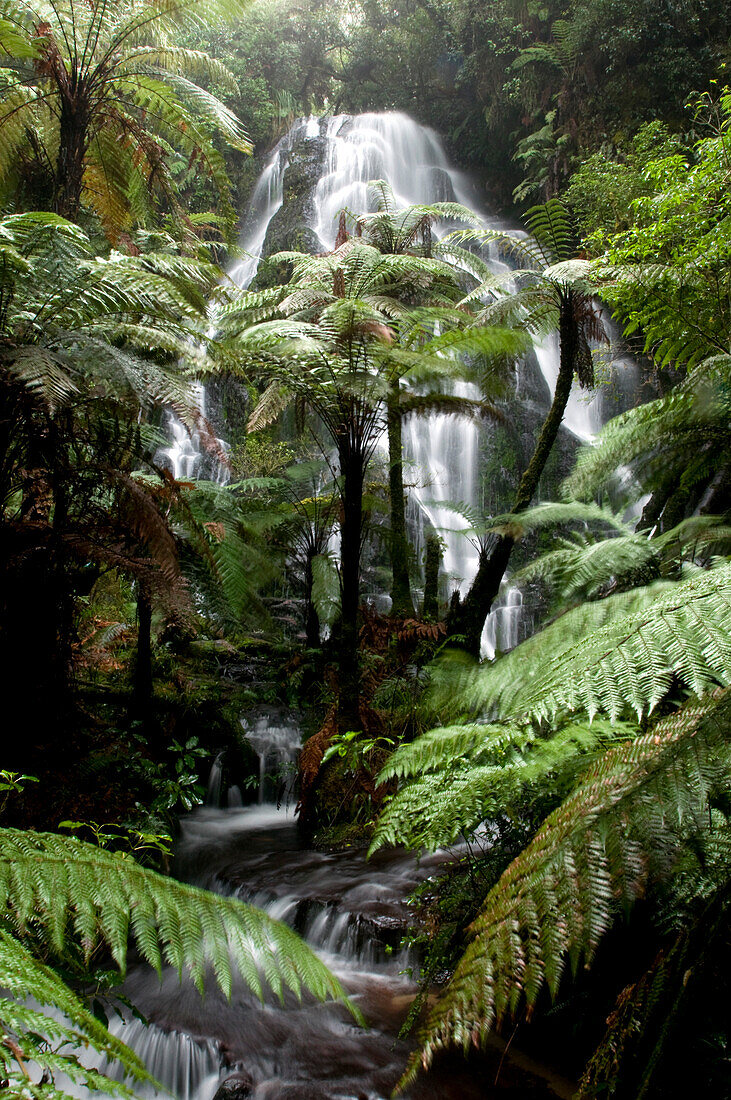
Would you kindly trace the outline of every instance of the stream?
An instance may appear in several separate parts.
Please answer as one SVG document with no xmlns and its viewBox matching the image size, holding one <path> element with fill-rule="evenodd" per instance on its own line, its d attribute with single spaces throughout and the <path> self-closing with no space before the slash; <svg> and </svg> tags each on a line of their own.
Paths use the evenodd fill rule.
<svg viewBox="0 0 731 1100">
<path fill-rule="evenodd" d="M 174 871 L 181 879 L 254 904 L 298 931 L 336 974 L 369 1023 L 368 1029 L 358 1026 L 342 1006 L 286 997 L 283 1004 L 271 995 L 263 1006 L 239 979 L 228 1002 L 212 981 L 203 1000 L 190 982 L 179 983 L 177 971 L 164 971 L 162 981 L 146 965 L 131 966 L 123 991 L 149 1021 L 113 1019 L 110 1028 L 142 1057 L 151 1073 L 179 1100 L 212 1100 L 221 1082 L 229 1080 L 227 1100 L 386 1100 L 401 1074 L 413 1045 L 396 1037 L 417 989 L 418 958 L 400 944 L 410 918 L 405 900 L 419 882 L 443 869 L 455 853 L 439 852 L 420 858 L 401 850 L 382 852 L 367 862 L 364 850 L 325 852 L 302 848 L 292 808 L 268 801 L 276 787 L 269 772 L 261 788 L 262 801 L 244 808 L 202 807 L 182 819 Z M 512 1051 L 501 1065 L 502 1051 L 498 1040 L 490 1053 L 467 1063 L 457 1054 L 420 1079 L 405 1095 L 416 1100 L 465 1100 L 492 1095 L 536 1097 L 571 1096 L 568 1083 Z M 272 716 L 270 742 L 266 741 L 264 716 L 259 715 L 254 723 L 243 723 L 256 749 L 271 766 L 272 759 L 282 762 L 285 742 L 293 756 L 300 738 L 297 727 Z M 219 783 L 218 798 L 229 801 Z M 501 1085 L 493 1088 L 498 1067 Z"/>
</svg>

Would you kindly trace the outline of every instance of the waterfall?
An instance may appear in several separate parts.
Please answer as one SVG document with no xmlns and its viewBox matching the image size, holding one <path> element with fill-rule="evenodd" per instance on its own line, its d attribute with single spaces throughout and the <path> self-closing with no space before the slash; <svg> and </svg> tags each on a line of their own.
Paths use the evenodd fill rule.
<svg viewBox="0 0 731 1100">
<path fill-rule="evenodd" d="M 520 632 L 523 597 L 519 588 L 504 583 L 503 588 L 486 620 L 481 641 L 481 655 L 492 661 L 498 652 L 503 653 L 513 648 L 521 641 Z"/>
<path fill-rule="evenodd" d="M 155 1026 L 127 1016 L 110 1020 L 109 1030 L 131 1048 L 140 1057 L 149 1073 L 166 1088 L 172 1096 L 208 1100 L 214 1093 L 221 1074 L 219 1052 L 214 1042 L 194 1039 L 181 1031 L 166 1031 Z M 103 1060 L 99 1069 L 113 1080 L 124 1079 L 118 1063 Z M 160 1093 L 149 1087 L 137 1085 L 134 1093 L 143 1098 L 160 1098 Z"/>
<path fill-rule="evenodd" d="M 302 118 L 297 121 L 266 158 L 243 220 L 239 244 L 244 257 L 230 268 L 229 276 L 240 288 L 250 285 L 262 256 L 286 247 L 325 252 L 334 246 L 341 210 L 360 212 L 375 208 L 367 183 L 384 178 L 392 188 L 397 206 L 455 200 L 479 212 L 487 224 L 499 224 L 480 210 L 479 198 L 467 177 L 450 166 L 437 133 L 398 112 Z M 478 542 L 469 536 L 469 515 L 483 513 L 479 452 L 486 434 L 495 430 L 471 418 L 434 414 L 428 417 L 408 417 L 403 426 L 403 451 L 413 543 L 418 554 L 426 526 L 436 529 L 444 542 L 443 571 L 448 591 L 468 592 L 478 566 Z M 587 442 L 594 438 L 605 418 L 603 390 L 586 393 L 573 386 L 563 424 L 575 441 Z M 200 476 L 203 468 L 200 442 L 171 417 L 168 426 L 172 442 L 164 453 L 176 477 Z M 516 638 L 521 606 L 514 595 L 507 604 L 498 603 L 485 627 L 483 653 L 504 649 Z M 539 385 L 546 384 L 541 400 L 546 407 L 555 388 L 559 362 L 558 339 L 552 335 L 535 344 Z M 476 385 L 455 381 L 452 393 L 472 400 L 480 397 Z M 632 374 L 631 363 L 603 352 L 616 375 Z M 492 248 L 485 252 L 493 272 L 505 274 L 508 269 Z M 199 386 L 202 413 L 205 409 L 206 392 Z M 602 317 L 611 330 L 611 319 Z"/>
<path fill-rule="evenodd" d="M 220 806 L 222 790 L 223 768 L 223 761 L 224 753 L 220 752 L 215 758 L 210 771 L 205 802 L 206 806 L 212 806 L 216 807 Z"/>
<path fill-rule="evenodd" d="M 302 732 L 300 726 L 288 715 L 261 714 L 256 716 L 244 716 L 240 720 L 246 738 L 259 758 L 259 776 L 258 801 L 260 805 L 282 801 L 286 803 L 294 793 L 295 765 L 302 742 Z"/>
</svg>

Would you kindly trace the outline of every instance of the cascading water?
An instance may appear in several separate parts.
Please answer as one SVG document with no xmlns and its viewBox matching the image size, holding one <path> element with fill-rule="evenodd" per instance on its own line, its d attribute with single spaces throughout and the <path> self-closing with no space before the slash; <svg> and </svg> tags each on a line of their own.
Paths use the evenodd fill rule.
<svg viewBox="0 0 731 1100">
<path fill-rule="evenodd" d="M 259 758 L 259 775 L 258 804 L 278 799 L 286 804 L 293 794 L 297 758 L 302 741 L 302 732 L 298 724 L 289 715 L 276 716 L 263 714 L 251 717 L 242 717 L 241 724 L 246 738 Z"/>
<path fill-rule="evenodd" d="M 482 655 L 489 660 L 493 660 L 496 654 L 507 652 L 516 646 L 521 640 L 521 616 L 523 601 L 523 596 L 519 588 L 505 584 L 485 624 L 482 637 Z"/>
<path fill-rule="evenodd" d="M 387 1100 L 404 1067 L 410 1047 L 396 1035 L 417 988 L 410 970 L 419 966 L 415 957 L 400 945 L 410 917 L 405 900 L 420 882 L 439 871 L 455 854 L 439 852 L 421 858 L 402 851 L 383 852 L 367 862 L 363 850 L 321 852 L 302 849 L 291 807 L 278 808 L 267 786 L 263 803 L 243 809 L 202 808 L 182 819 L 175 869 L 179 878 L 255 905 L 297 929 L 337 975 L 371 1026 L 360 1029 L 342 1007 L 267 995 L 263 1004 L 237 980 L 228 1001 L 211 980 L 203 1000 L 193 986 L 168 967 L 159 978 L 146 967 L 132 967 L 122 991 L 153 1025 L 149 1029 L 130 1017 L 113 1022 L 113 1032 L 142 1056 L 149 1068 L 170 1090 L 175 1100 L 212 1100 L 220 1082 L 233 1077 L 241 1100 Z M 416 1083 L 405 1095 L 414 1100 L 476 1100 L 485 1095 L 483 1073 L 456 1060 Z M 246 737 L 269 765 L 291 751 L 297 724 L 281 713 L 260 711 L 243 720 Z M 537 1064 L 517 1066 L 510 1052 L 500 1073 L 507 1087 L 541 1088 L 537 1095 L 570 1097 L 573 1088 Z"/>
<path fill-rule="evenodd" d="M 300 118 L 269 155 L 255 187 L 243 224 L 239 245 L 245 257 L 230 268 L 229 276 L 240 288 L 250 285 L 262 256 L 281 247 L 303 247 L 325 251 L 333 248 L 341 210 L 362 211 L 375 207 L 367 183 L 382 178 L 391 186 L 397 206 L 453 200 L 479 211 L 479 201 L 467 177 L 450 167 L 437 134 L 400 113 Z M 469 519 L 445 504 L 465 505 L 467 512 L 481 513 L 479 462 L 481 434 L 490 430 L 470 417 L 437 415 L 407 418 L 403 434 L 404 461 L 409 489 L 413 541 L 419 551 L 425 524 L 439 531 L 444 544 L 443 568 L 450 591 L 457 587 L 462 595 L 468 590 L 478 567 L 478 543 L 468 535 Z M 602 392 L 587 394 L 573 387 L 563 424 L 574 439 L 585 443 L 595 436 L 603 421 Z M 171 415 L 172 444 L 163 452 L 176 477 L 201 476 L 205 461 L 199 438 L 191 437 Z M 558 373 L 558 340 L 550 336 L 535 345 L 535 358 L 546 389 L 544 403 L 549 404 Z M 483 634 L 483 654 L 488 655 L 506 617 L 499 603 Z M 296 221 L 288 227 L 285 195 L 291 170 L 297 176 Z M 463 382 L 453 384 L 453 393 L 476 401 L 480 396 L 477 386 Z M 621 374 L 632 373 L 626 361 L 615 357 L 611 367 Z M 495 273 L 505 274 L 507 267 L 494 255 L 487 260 Z M 512 622 L 520 613 L 517 604 L 509 604 Z M 205 390 L 200 386 L 201 410 L 205 410 Z M 498 648 L 508 640 L 503 629 Z M 498 223 L 484 215 L 485 224 Z"/>
</svg>

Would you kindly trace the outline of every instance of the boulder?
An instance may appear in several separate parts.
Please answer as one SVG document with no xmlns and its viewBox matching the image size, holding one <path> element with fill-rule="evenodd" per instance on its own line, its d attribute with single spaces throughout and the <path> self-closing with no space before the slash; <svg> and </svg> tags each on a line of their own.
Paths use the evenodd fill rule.
<svg viewBox="0 0 731 1100">
<path fill-rule="evenodd" d="M 250 1077 L 242 1072 L 236 1072 L 225 1079 L 219 1086 L 212 1100 L 246 1100 L 253 1095 L 254 1085 Z"/>
</svg>

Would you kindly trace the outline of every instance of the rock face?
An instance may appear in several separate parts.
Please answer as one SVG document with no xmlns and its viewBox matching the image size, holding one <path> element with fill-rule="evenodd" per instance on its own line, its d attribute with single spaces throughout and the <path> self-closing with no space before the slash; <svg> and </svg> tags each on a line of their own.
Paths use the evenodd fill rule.
<svg viewBox="0 0 731 1100">
<path fill-rule="evenodd" d="M 320 243 L 316 235 L 309 227 L 314 215 L 314 202 L 317 183 L 323 171 L 326 153 L 326 142 L 322 135 L 309 136 L 305 133 L 295 142 L 289 151 L 288 162 L 283 175 L 283 203 L 269 223 L 262 250 L 262 259 L 283 251 L 294 251 L 314 253 L 320 250 Z M 262 287 L 276 285 L 288 279 L 288 264 L 261 264 L 256 279 L 257 286 Z"/>
</svg>

